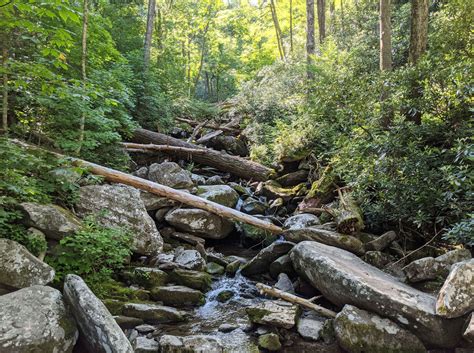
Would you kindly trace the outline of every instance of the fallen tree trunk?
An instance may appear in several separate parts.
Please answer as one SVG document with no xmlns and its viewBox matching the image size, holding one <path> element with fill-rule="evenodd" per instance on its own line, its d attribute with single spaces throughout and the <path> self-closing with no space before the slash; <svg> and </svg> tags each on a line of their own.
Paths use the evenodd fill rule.
<svg viewBox="0 0 474 353">
<path fill-rule="evenodd" d="M 262 293 L 281 299 L 288 302 L 300 305 L 306 308 L 314 311 L 323 316 L 333 318 L 338 314 L 333 311 L 313 303 L 311 301 L 297 296 L 266 285 L 261 283 L 257 283 L 256 286 L 258 290 Z"/>
<path fill-rule="evenodd" d="M 175 155 L 182 159 L 191 160 L 195 162 L 213 167 L 222 171 L 227 172 L 246 179 L 250 179 L 258 181 L 265 181 L 271 178 L 274 174 L 274 170 L 252 161 L 247 160 L 238 156 L 234 156 L 211 149 L 185 142 L 167 135 L 143 129 L 138 129 L 134 131 L 133 141 L 142 144 L 150 144 L 172 146 L 196 150 L 197 148 L 206 152 L 204 153 L 194 153 L 190 154 L 186 152 L 175 151 Z"/>
<path fill-rule="evenodd" d="M 163 145 L 145 144 L 129 143 L 121 143 L 127 150 L 138 151 L 154 151 L 168 153 L 172 153 L 179 152 L 191 154 L 205 154 L 208 152 L 204 149 L 198 148 L 191 148 Z"/>
<path fill-rule="evenodd" d="M 221 126 L 206 122 L 202 125 L 203 127 L 212 129 L 217 130 L 222 130 L 230 133 L 237 134 L 238 134 L 242 131 L 239 129 L 225 126 L 225 125 Z M 183 118 L 174 118 L 178 121 L 189 124 L 190 126 L 195 127 L 203 123 L 200 122 L 191 120 Z"/>
<path fill-rule="evenodd" d="M 91 173 L 102 176 L 108 181 L 118 183 L 129 185 L 145 191 L 177 201 L 190 206 L 200 208 L 222 217 L 252 225 L 259 228 L 278 234 L 283 231 L 280 227 L 236 210 L 202 198 L 185 192 L 122 172 L 90 162 L 80 159 L 69 157 L 69 159 L 73 165 L 87 168 Z M 27 148 L 40 149 L 42 148 L 17 140 L 10 140 L 13 142 Z M 58 153 L 45 150 L 61 158 L 67 157 Z"/>
</svg>

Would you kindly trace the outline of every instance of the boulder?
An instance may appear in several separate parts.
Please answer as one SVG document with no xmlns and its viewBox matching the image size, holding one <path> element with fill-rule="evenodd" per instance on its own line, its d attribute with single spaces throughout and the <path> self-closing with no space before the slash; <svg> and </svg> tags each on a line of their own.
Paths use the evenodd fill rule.
<svg viewBox="0 0 474 353">
<path fill-rule="evenodd" d="M 135 327 L 144 323 L 144 321 L 140 319 L 121 315 L 116 315 L 118 316 L 113 316 L 114 320 L 118 324 L 120 328 L 125 329 L 130 329 Z"/>
<path fill-rule="evenodd" d="M 169 279 L 168 274 L 160 269 L 147 267 L 135 267 L 137 268 L 129 269 L 123 271 L 122 275 L 125 279 L 131 283 L 142 286 L 149 289 L 157 286 L 161 286 L 167 283 Z"/>
<path fill-rule="evenodd" d="M 176 306 L 193 305 L 203 305 L 205 301 L 204 295 L 198 290 L 193 289 L 183 286 L 177 286 L 157 287 L 153 288 L 151 292 L 151 296 L 153 300 L 159 301 L 166 305 Z"/>
<path fill-rule="evenodd" d="M 141 167 L 132 173 L 132 175 L 136 176 L 140 178 L 147 179 L 148 175 L 148 168 L 146 167 Z"/>
<path fill-rule="evenodd" d="M 377 353 L 381 352 L 394 353 L 422 353 L 427 351 L 419 339 L 413 334 L 388 319 L 383 318 L 377 315 L 350 305 L 345 305 L 342 311 L 336 317 L 334 323 L 334 327 L 337 339 L 341 347 L 351 353 Z"/>
<path fill-rule="evenodd" d="M 276 259 L 276 260 L 271 263 L 269 268 L 270 274 L 273 278 L 277 278 L 280 273 L 285 273 L 292 278 L 295 274 L 291 260 L 289 255 L 287 254 Z"/>
<path fill-rule="evenodd" d="M 44 205 L 36 203 L 21 203 L 20 206 L 24 216 L 24 221 L 26 225 L 40 230 L 45 234 L 47 238 L 58 240 L 60 240 L 65 236 L 72 234 L 80 230 L 82 226 L 81 221 L 69 211 L 61 207 L 52 204 Z"/>
<path fill-rule="evenodd" d="M 181 231 L 195 233 L 204 238 L 215 239 L 221 239 L 227 237 L 233 229 L 233 223 L 225 219 L 204 210 L 198 209 L 175 209 L 168 213 L 165 218 L 167 222 Z"/>
<path fill-rule="evenodd" d="M 247 315 L 248 315 L 251 322 L 263 325 L 266 325 L 289 329 L 295 326 L 297 316 L 299 312 L 299 308 L 295 305 L 290 304 L 290 303 L 278 300 L 266 300 L 262 302 L 246 308 Z"/>
<path fill-rule="evenodd" d="M 178 310 L 174 308 L 155 304 L 128 303 L 123 306 L 123 315 L 139 318 L 149 323 L 159 323 L 180 322 L 185 320 L 186 313 Z"/>
<path fill-rule="evenodd" d="M 215 175 L 208 178 L 205 183 L 207 185 L 220 185 L 225 184 L 221 177 L 217 175 Z"/>
<path fill-rule="evenodd" d="M 397 234 L 393 231 L 388 231 L 375 239 L 366 243 L 366 249 L 372 251 L 381 251 L 385 249 L 387 247 L 397 238 Z"/>
<path fill-rule="evenodd" d="M 92 292 L 80 276 L 70 274 L 66 276 L 64 286 L 64 297 L 79 327 L 83 343 L 90 351 L 107 353 L 113 352 L 134 353 L 131 345 L 121 329 L 105 306 Z"/>
<path fill-rule="evenodd" d="M 278 335 L 274 333 L 268 333 L 259 337 L 258 342 L 259 347 L 260 347 L 269 351 L 275 351 L 279 350 L 282 346 Z"/>
<path fill-rule="evenodd" d="M 324 327 L 325 323 L 327 319 L 319 316 L 314 312 L 308 312 L 301 316 L 297 323 L 297 330 L 300 335 L 304 338 L 310 340 L 315 341 L 319 340 L 322 334 Z"/>
<path fill-rule="evenodd" d="M 242 267 L 242 274 L 247 276 L 259 274 L 267 272 L 271 263 L 283 255 L 287 254 L 291 250 L 295 244 L 291 242 L 285 241 L 276 241 L 267 247 L 261 250 L 258 254 Z"/>
<path fill-rule="evenodd" d="M 294 293 L 295 291 L 293 284 L 287 274 L 281 272 L 278 276 L 278 280 L 273 287 L 282 291 L 290 293 Z"/>
<path fill-rule="evenodd" d="M 7 353 L 40 353 L 72 352 L 78 337 L 78 331 L 74 319 L 66 310 L 61 293 L 57 290 L 46 286 L 35 285 L 4 295 L 0 296 L 0 351 Z"/>
<path fill-rule="evenodd" d="M 206 266 L 206 272 L 212 275 L 219 275 L 223 274 L 226 270 L 225 267 L 218 264 L 214 262 L 208 262 Z"/>
<path fill-rule="evenodd" d="M 197 195 L 203 198 L 231 208 L 235 207 L 239 199 L 239 195 L 234 189 L 227 185 L 204 185 L 197 188 Z"/>
<path fill-rule="evenodd" d="M 82 217 L 92 214 L 97 215 L 100 223 L 107 227 L 123 227 L 129 229 L 133 237 L 132 246 L 132 250 L 137 253 L 143 255 L 152 255 L 161 251 L 163 246 L 163 242 L 161 237 L 152 218 L 148 214 L 141 198 L 139 190 L 128 186 L 117 184 L 111 185 L 106 184 L 102 185 L 92 185 L 79 188 L 79 198 L 76 205 L 76 212 Z"/>
<path fill-rule="evenodd" d="M 12 240 L 0 238 L 0 284 L 3 285 L 14 288 L 22 288 L 34 285 L 45 285 L 53 280 L 55 273 L 54 269 L 33 255 L 22 245 Z"/>
<path fill-rule="evenodd" d="M 172 271 L 170 275 L 170 279 L 174 282 L 178 284 L 203 291 L 207 291 L 211 288 L 212 282 L 212 278 L 208 273 L 196 271 L 181 269 L 177 268 Z"/>
<path fill-rule="evenodd" d="M 300 229 L 309 227 L 322 224 L 321 223 L 319 219 L 316 215 L 315 215 L 307 213 L 301 213 L 288 218 L 284 223 L 283 228 L 286 229 Z"/>
<path fill-rule="evenodd" d="M 153 339 L 141 336 L 138 336 L 133 342 L 134 352 L 137 353 L 155 353 L 159 352 L 159 347 L 160 349 L 159 343 Z"/>
<path fill-rule="evenodd" d="M 174 262 L 184 269 L 201 271 L 204 270 L 206 263 L 199 252 L 196 250 L 185 250 L 181 248 L 177 250 L 174 258 Z"/>
<path fill-rule="evenodd" d="M 254 198 L 250 197 L 248 197 L 242 202 L 241 209 L 242 212 L 253 215 L 261 214 L 265 214 L 266 208 L 267 210 L 267 205 L 264 203 Z"/>
<path fill-rule="evenodd" d="M 163 197 L 157 195 L 146 191 L 140 190 L 140 197 L 144 204 L 147 211 L 153 211 L 158 210 L 164 208 L 173 207 L 177 205 L 178 204 L 176 201 Z"/>
<path fill-rule="evenodd" d="M 466 322 L 463 332 L 463 338 L 467 341 L 472 345 L 474 345 L 474 313 L 471 313 Z"/>
<path fill-rule="evenodd" d="M 283 235 L 286 240 L 298 243 L 304 241 L 313 241 L 343 249 L 354 253 L 361 256 L 364 252 L 364 244 L 360 240 L 353 236 L 341 234 L 334 231 L 329 230 L 317 227 L 306 227 L 308 228 L 293 229 L 285 231 Z"/>
<path fill-rule="evenodd" d="M 329 300 L 337 305 L 351 304 L 364 309 L 370 310 L 378 314 L 391 319 L 412 332 L 420 338 L 425 344 L 440 347 L 454 347 L 460 338 L 462 320 L 448 320 L 435 314 L 436 298 L 428 294 L 419 291 L 398 281 L 397 279 L 366 263 L 353 254 L 347 251 L 315 242 L 306 241 L 298 244 L 294 247 L 290 254 L 295 270 L 305 278 Z"/>
<path fill-rule="evenodd" d="M 191 174 L 191 178 L 194 184 L 197 185 L 204 185 L 206 181 L 206 180 L 203 176 L 193 173 Z"/>
<path fill-rule="evenodd" d="M 221 134 L 211 139 L 206 145 L 213 148 L 217 150 L 224 150 L 232 154 L 242 156 L 242 157 L 247 156 L 249 152 L 246 143 L 240 138 L 232 136 L 224 135 Z"/>
<path fill-rule="evenodd" d="M 194 184 L 191 178 L 191 173 L 188 171 L 181 168 L 177 163 L 173 162 L 164 162 L 160 164 L 156 163 L 150 165 L 148 175 L 148 179 L 152 181 L 172 188 L 181 189 L 192 188 Z"/>
<path fill-rule="evenodd" d="M 448 277 L 439 292 L 436 303 L 436 313 L 441 316 L 448 318 L 455 318 L 461 316 L 474 310 L 474 259 L 470 259 L 453 265 Z"/>
<path fill-rule="evenodd" d="M 195 335 L 183 337 L 174 336 L 170 335 L 162 335 L 159 341 L 159 345 L 162 353 L 223 353 L 224 351 L 223 346 L 221 342 L 218 338 L 204 335 Z"/>
</svg>

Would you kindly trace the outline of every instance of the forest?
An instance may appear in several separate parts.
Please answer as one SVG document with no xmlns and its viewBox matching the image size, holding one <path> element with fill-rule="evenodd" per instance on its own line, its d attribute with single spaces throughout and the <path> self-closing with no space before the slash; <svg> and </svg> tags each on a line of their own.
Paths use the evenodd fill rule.
<svg viewBox="0 0 474 353">
<path fill-rule="evenodd" d="M 0 0 L 1 91 L 0 156 L 0 318 L 0 352 L 383 352 L 467 352 L 474 347 L 474 263 L 471 257 L 474 244 L 473 45 L 474 2 L 461 0 Z M 41 302 L 52 327 L 40 327 L 29 311 Z M 20 302 L 24 312 L 14 316 Z"/>
</svg>

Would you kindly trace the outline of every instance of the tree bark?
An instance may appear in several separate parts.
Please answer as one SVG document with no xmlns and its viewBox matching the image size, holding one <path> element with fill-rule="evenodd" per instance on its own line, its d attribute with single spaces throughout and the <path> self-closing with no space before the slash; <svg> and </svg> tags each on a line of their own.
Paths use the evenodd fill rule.
<svg viewBox="0 0 474 353">
<path fill-rule="evenodd" d="M 427 44 L 428 26 L 429 4 L 429 0 L 412 0 L 411 19 L 411 31 L 410 35 L 409 56 L 409 64 L 415 65 L 426 50 Z"/>
<path fill-rule="evenodd" d="M 242 131 L 239 129 L 229 127 L 216 125 L 211 123 L 206 123 L 202 126 L 204 127 L 216 130 L 221 130 L 234 134 L 238 134 Z M 194 127 L 199 125 L 201 123 L 199 122 L 183 118 L 175 118 L 177 121 L 189 124 L 189 125 Z"/>
<path fill-rule="evenodd" d="M 320 45 L 324 42 L 326 35 L 326 18 L 325 11 L 326 1 L 324 0 L 317 0 L 317 11 L 318 19 L 319 37 Z"/>
<path fill-rule="evenodd" d="M 149 0 L 148 5 L 147 21 L 145 37 L 144 44 L 144 72 L 146 76 L 149 68 L 150 59 L 151 55 L 151 49 L 152 37 L 154 25 L 156 2 L 156 0 Z"/>
<path fill-rule="evenodd" d="M 83 12 L 82 35 L 82 44 L 81 67 L 82 82 L 83 90 L 83 95 L 85 92 L 87 81 L 86 69 L 87 61 L 87 41 L 88 19 L 89 15 L 88 10 L 88 0 L 83 0 Z M 81 115 L 79 131 L 79 139 L 78 143 L 79 143 L 76 153 L 78 155 L 80 154 L 82 146 L 84 139 L 85 121 L 86 117 L 84 111 Z"/>
<path fill-rule="evenodd" d="M 308 68 L 307 69 L 307 73 L 308 79 L 313 79 L 313 74 L 311 70 L 311 66 L 313 62 L 313 58 L 312 58 L 315 53 L 315 40 L 314 35 L 315 31 L 314 26 L 314 0 L 306 0 L 306 13 L 307 21 L 306 42 L 307 64 Z"/>
<path fill-rule="evenodd" d="M 330 33 L 335 33 L 335 27 L 336 29 L 335 22 L 335 0 L 330 0 L 329 10 L 330 16 L 330 27 L 329 29 Z"/>
<path fill-rule="evenodd" d="M 270 5 L 272 16 L 273 21 L 276 34 L 278 49 L 279 49 L 280 59 L 283 60 L 285 59 L 285 54 L 282 37 L 281 28 L 280 28 L 277 14 L 275 5 L 274 0 L 270 0 Z"/>
<path fill-rule="evenodd" d="M 290 20 L 289 18 L 290 24 L 290 29 L 289 27 L 290 33 L 290 52 L 293 53 L 293 0 L 290 0 L 290 10 L 289 8 L 290 16 Z"/>
<path fill-rule="evenodd" d="M 196 149 L 202 149 L 208 153 L 191 155 L 186 153 L 176 152 L 175 155 L 180 158 L 194 161 L 201 164 L 207 165 L 243 178 L 261 181 L 265 181 L 271 178 L 275 171 L 257 163 L 235 156 L 213 150 L 179 140 L 164 134 L 154 132 L 143 129 L 136 129 L 132 141 L 144 144 L 149 144 L 166 145 Z"/>
<path fill-rule="evenodd" d="M 8 54 L 8 50 L 5 43 L 3 48 L 2 51 L 2 66 L 4 71 L 3 76 L 3 84 L 2 105 L 2 129 L 4 133 L 8 133 L 8 79 L 7 68 Z"/>
<path fill-rule="evenodd" d="M 391 0 L 380 0 L 379 24 L 380 52 L 380 58 L 379 62 L 381 71 L 390 71 L 392 68 L 392 56 L 391 33 Z"/>
</svg>

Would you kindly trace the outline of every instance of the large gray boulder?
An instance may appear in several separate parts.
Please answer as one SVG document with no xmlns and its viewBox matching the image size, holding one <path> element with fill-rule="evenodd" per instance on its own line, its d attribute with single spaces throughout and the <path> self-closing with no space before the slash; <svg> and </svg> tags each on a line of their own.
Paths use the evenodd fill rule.
<svg viewBox="0 0 474 353">
<path fill-rule="evenodd" d="M 299 307 L 287 302 L 279 300 L 264 300 L 266 301 L 247 307 L 246 312 L 251 322 L 263 325 L 267 325 L 289 329 L 295 326 L 297 317 L 299 313 Z"/>
<path fill-rule="evenodd" d="M 34 285 L 45 285 L 53 280 L 55 273 L 54 269 L 33 255 L 22 245 L 12 240 L 0 238 L 0 284 L 15 288 L 22 288 Z"/>
<path fill-rule="evenodd" d="M 197 195 L 203 198 L 220 204 L 231 208 L 235 207 L 239 199 L 239 195 L 234 189 L 227 185 L 204 185 L 198 187 L 197 191 Z"/>
<path fill-rule="evenodd" d="M 435 313 L 436 298 L 413 288 L 400 282 L 395 278 L 366 263 L 353 254 L 347 251 L 315 242 L 306 241 L 298 244 L 294 247 L 290 254 L 295 269 L 301 276 L 305 278 L 328 299 L 337 305 L 349 304 L 372 311 L 384 317 L 389 318 L 417 335 L 425 344 L 440 347 L 454 347 L 459 340 L 462 324 L 462 320 L 442 318 Z"/>
<path fill-rule="evenodd" d="M 194 186 L 194 184 L 191 178 L 191 173 L 188 171 L 181 168 L 177 163 L 173 162 L 164 162 L 160 164 L 156 163 L 150 165 L 148 175 L 148 179 L 150 180 L 166 186 L 179 189 L 183 189 L 190 188 Z"/>
<path fill-rule="evenodd" d="M 141 198 L 139 190 L 125 185 L 117 184 L 111 185 L 105 184 L 103 185 L 93 185 L 81 187 L 79 191 L 79 197 L 76 206 L 76 210 L 79 216 L 84 217 L 90 214 L 95 214 L 99 216 L 100 223 L 108 227 L 123 227 L 128 229 L 133 236 L 132 249 L 136 253 L 144 255 L 151 255 L 161 252 L 163 244 L 162 239 L 153 220 L 148 214 Z"/>
<path fill-rule="evenodd" d="M 259 274 L 263 273 L 269 270 L 270 264 L 277 259 L 282 256 L 286 254 L 292 249 L 295 244 L 291 242 L 285 241 L 277 241 L 263 249 L 254 257 L 250 261 L 244 265 L 241 271 L 243 275 L 247 276 Z"/>
<path fill-rule="evenodd" d="M 66 276 L 64 287 L 64 296 L 79 327 L 81 335 L 84 339 L 83 341 L 90 351 L 99 352 L 133 353 L 134 352 L 130 343 L 119 326 L 105 306 L 92 292 L 80 276 L 70 274 Z"/>
<path fill-rule="evenodd" d="M 197 250 L 191 249 L 186 250 L 182 248 L 178 248 L 175 253 L 174 262 L 184 269 L 193 270 L 203 271 L 206 265 L 205 261 Z"/>
<path fill-rule="evenodd" d="M 78 338 L 78 331 L 74 319 L 66 310 L 61 293 L 57 290 L 50 287 L 36 285 L 4 295 L 0 297 L 0 352 L 11 353 L 48 353 L 71 352 Z"/>
<path fill-rule="evenodd" d="M 204 210 L 198 209 L 174 209 L 166 215 L 165 220 L 170 224 L 181 231 L 195 233 L 204 238 L 215 239 L 221 239 L 230 234 L 233 229 L 233 223 L 225 219 Z"/>
<path fill-rule="evenodd" d="M 381 352 L 394 353 L 424 353 L 426 350 L 421 341 L 413 334 L 388 319 L 383 318 L 377 315 L 350 305 L 346 305 L 343 309 L 336 317 L 334 321 L 334 327 L 337 339 L 341 347 L 351 353 L 377 353 Z"/>
<path fill-rule="evenodd" d="M 59 240 L 66 236 L 74 233 L 80 230 L 82 226 L 80 220 L 69 211 L 59 206 L 51 204 L 46 205 L 35 203 L 21 203 L 20 206 L 24 216 L 24 221 L 26 225 L 40 230 L 45 234 L 47 238 Z"/>
</svg>

